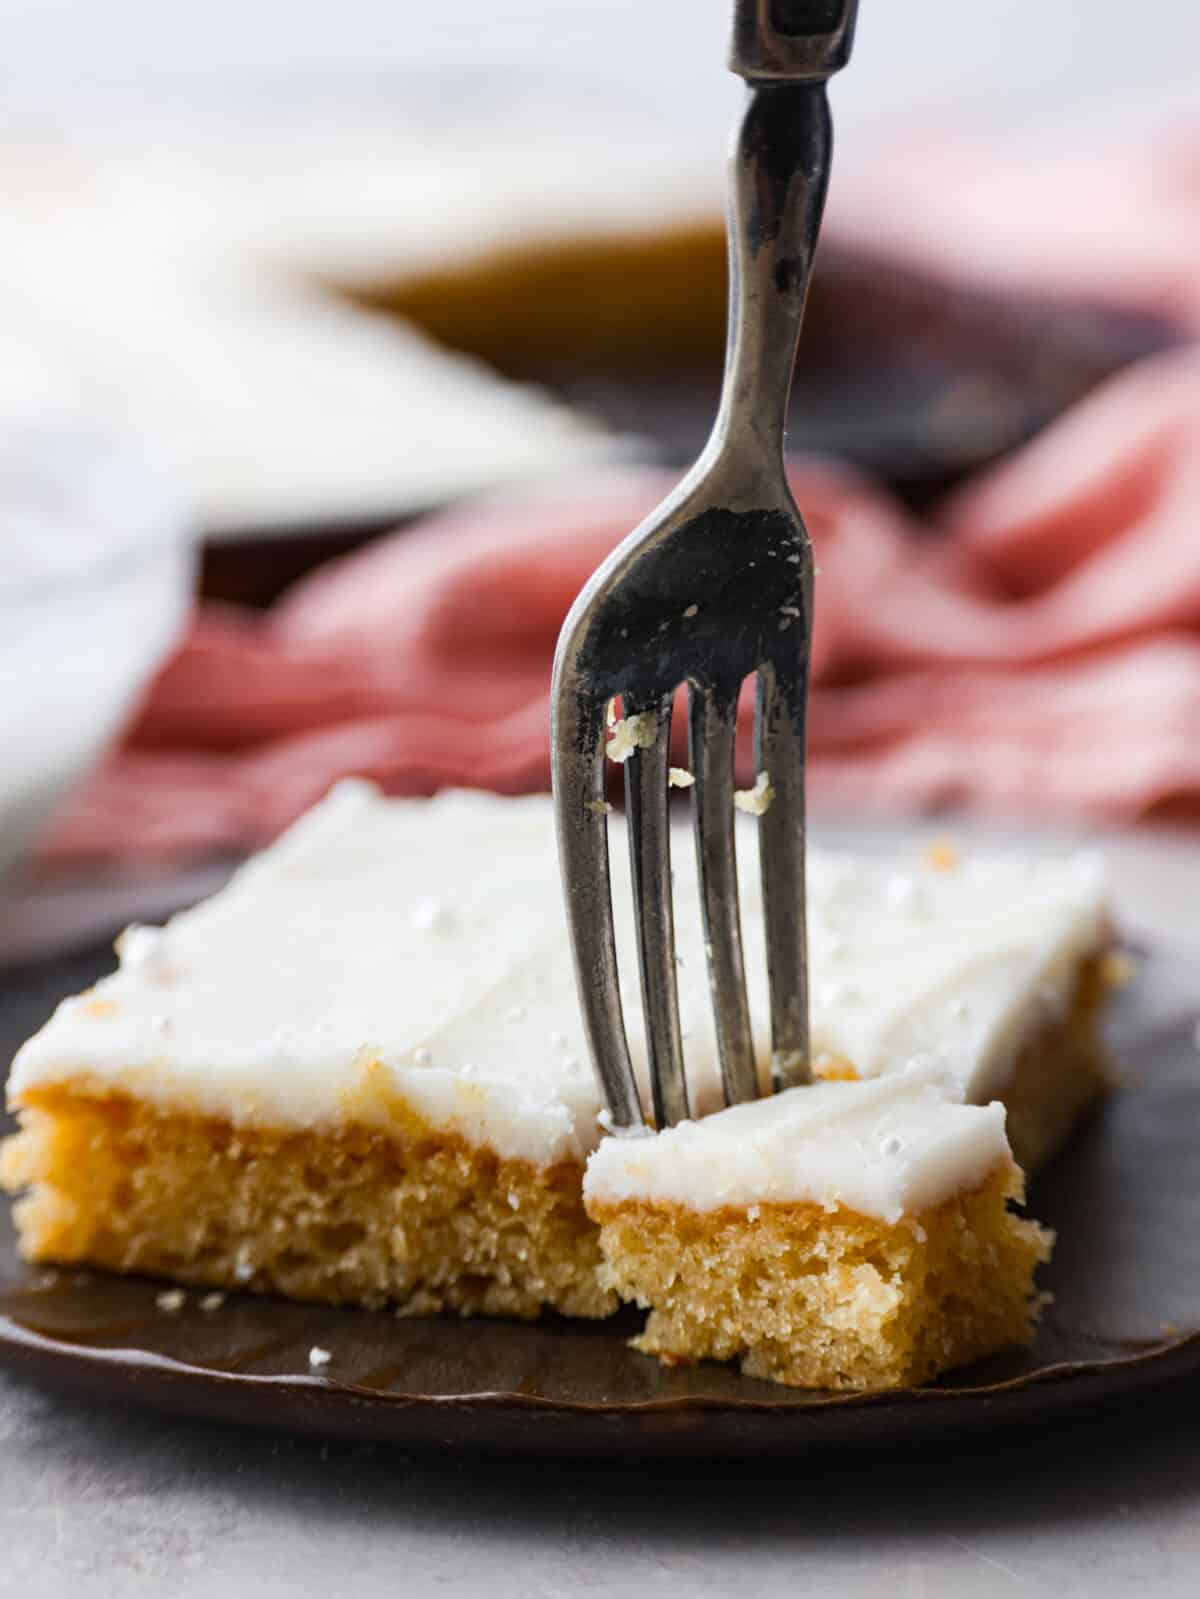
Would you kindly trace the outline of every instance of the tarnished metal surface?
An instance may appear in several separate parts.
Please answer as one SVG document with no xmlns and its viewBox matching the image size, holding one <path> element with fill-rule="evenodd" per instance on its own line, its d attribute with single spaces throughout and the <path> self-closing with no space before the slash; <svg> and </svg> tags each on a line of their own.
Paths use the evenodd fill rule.
<svg viewBox="0 0 1200 1599">
<path fill-rule="evenodd" d="M 612 554 L 580 595 L 562 631 L 555 666 L 552 745 L 559 845 L 582 1008 L 592 1056 L 614 1129 L 635 1129 L 645 1124 L 622 1013 L 611 908 L 606 809 L 606 711 L 618 696 L 625 715 L 652 713 L 657 737 L 628 757 L 625 770 L 639 953 L 656 1123 L 667 1126 L 689 1114 L 676 990 L 666 808 L 670 705 L 681 684 L 691 691 L 691 757 L 696 777 L 696 842 L 723 1078 L 729 1102 L 755 1097 L 758 1090 L 747 1017 L 731 821 L 734 715 L 743 681 L 758 675 L 756 770 L 766 774 L 774 796 L 760 823 L 771 1004 L 773 1080 L 780 1088 L 809 1078 L 805 911 L 804 746 L 813 600 L 811 547 L 784 470 L 784 433 L 792 376 L 832 157 L 826 78 L 845 62 L 853 30 L 855 4 L 768 5 L 767 0 L 742 0 L 737 8 L 731 64 L 750 84 L 730 163 L 730 315 L 725 378 L 719 413 L 709 444 L 678 490 Z"/>
</svg>

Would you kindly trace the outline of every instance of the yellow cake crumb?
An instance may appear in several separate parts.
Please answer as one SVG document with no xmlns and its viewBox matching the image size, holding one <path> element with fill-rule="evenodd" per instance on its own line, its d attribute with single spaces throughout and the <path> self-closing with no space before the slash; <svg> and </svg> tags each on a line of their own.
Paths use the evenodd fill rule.
<svg viewBox="0 0 1200 1599">
<path fill-rule="evenodd" d="M 820 1057 L 814 1062 L 813 1071 L 814 1078 L 824 1081 L 857 1081 L 860 1077 L 858 1070 L 848 1058 L 838 1055 Z"/>
<path fill-rule="evenodd" d="M 775 790 L 766 771 L 757 773 L 755 784 L 751 789 L 734 791 L 734 803 L 736 808 L 746 814 L 761 816 L 765 814 L 770 807 L 775 797 Z"/>
<path fill-rule="evenodd" d="M 957 845 L 950 839 L 940 839 L 931 842 L 922 853 L 923 862 L 932 870 L 944 872 L 955 870 L 961 863 L 961 854 Z"/>
<path fill-rule="evenodd" d="M 164 1110 L 120 1094 L 99 1097 L 58 1086 L 27 1093 L 20 1111 L 21 1130 L 0 1147 L 0 1185 L 25 1192 L 14 1207 L 22 1253 L 29 1260 L 154 1274 L 207 1288 L 276 1291 L 297 1299 L 372 1304 L 413 1301 L 425 1314 L 441 1310 L 532 1317 L 547 1308 L 586 1318 L 614 1310 L 615 1294 L 598 1282 L 598 1232 L 582 1210 L 582 1166 L 568 1161 L 548 1168 L 506 1158 L 432 1127 L 394 1095 L 384 1124 L 349 1121 L 335 1129 L 288 1129 L 233 1125 L 220 1118 Z M 382 1103 L 369 1073 L 362 1089 L 377 1115 Z"/>
<path fill-rule="evenodd" d="M 659 721 L 653 712 L 644 712 L 612 721 L 607 751 L 608 758 L 618 764 L 624 763 L 638 749 L 652 747 L 657 737 Z"/>
</svg>

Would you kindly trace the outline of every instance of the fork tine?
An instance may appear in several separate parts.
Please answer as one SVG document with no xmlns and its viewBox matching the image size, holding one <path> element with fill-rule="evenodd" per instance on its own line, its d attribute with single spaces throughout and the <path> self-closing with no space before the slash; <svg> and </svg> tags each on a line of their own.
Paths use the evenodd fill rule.
<svg viewBox="0 0 1200 1599">
<path fill-rule="evenodd" d="M 768 773 L 775 795 L 758 822 L 766 934 L 772 1041 L 772 1076 L 776 1092 L 811 1080 L 806 938 L 805 823 L 804 767 L 807 652 L 798 660 L 765 663 L 759 673 L 755 737 L 756 771 Z"/>
<path fill-rule="evenodd" d="M 585 1031 L 613 1129 L 628 1130 L 646 1126 L 644 1114 L 629 1051 L 620 997 L 611 890 L 605 793 L 606 737 L 602 710 L 594 718 L 581 716 L 575 695 L 555 706 L 554 773 L 559 849 L 567 898 L 566 907 Z"/>
<path fill-rule="evenodd" d="M 631 706 L 627 698 L 624 702 L 625 716 L 649 711 L 658 719 L 654 744 L 635 749 L 626 762 L 626 802 L 640 970 L 656 1125 L 661 1129 L 690 1117 L 680 1029 L 671 881 L 668 777 L 672 694 L 644 704 Z"/>
<path fill-rule="evenodd" d="M 692 686 L 689 707 L 689 751 L 695 782 L 695 842 L 710 990 L 713 1004 L 722 1080 L 728 1105 L 753 1100 L 759 1092 L 746 987 L 740 923 L 734 818 L 734 764 L 739 684 L 729 692 Z"/>
</svg>

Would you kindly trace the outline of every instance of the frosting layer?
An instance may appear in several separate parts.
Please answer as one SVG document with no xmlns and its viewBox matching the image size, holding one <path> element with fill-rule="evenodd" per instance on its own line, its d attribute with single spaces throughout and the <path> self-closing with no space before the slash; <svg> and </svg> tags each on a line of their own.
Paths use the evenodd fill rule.
<svg viewBox="0 0 1200 1599">
<path fill-rule="evenodd" d="M 514 1158 L 581 1160 L 600 1138 L 599 1105 L 582 1035 L 562 911 L 550 800 L 451 792 L 431 801 L 382 800 L 368 784 L 343 783 L 280 841 L 241 870 L 221 893 L 160 929 L 134 928 L 120 942 L 121 968 L 89 993 L 67 1001 L 18 1055 L 9 1089 L 14 1103 L 35 1087 L 68 1081 L 259 1124 L 304 1126 L 388 1112 L 380 1080 L 431 1122 Z M 1019 1045 L 1049 1007 L 1067 1003 L 1078 961 L 1105 937 L 1102 869 L 1094 859 L 979 858 L 942 871 L 914 859 L 906 867 L 814 851 L 809 862 L 814 1048 L 867 1078 L 927 1066 L 951 1096 L 982 1103 L 1002 1093 Z M 694 1111 L 702 1114 L 721 1105 L 691 840 L 677 836 L 674 853 L 681 1012 Z M 764 946 L 753 820 L 739 820 L 742 911 L 753 1020 L 765 1079 L 769 1051 Z M 614 893 L 626 1020 L 639 1070 L 644 1056 L 627 865 L 619 819 L 613 818 Z"/>
<path fill-rule="evenodd" d="M 768 1203 L 806 1201 L 832 1209 L 838 1205 L 891 1222 L 932 1207 L 977 1182 L 1009 1154 L 1003 1105 L 970 1106 L 947 1101 L 937 1069 L 925 1066 L 872 1081 L 821 1083 L 742 1105 L 652 1135 L 608 1137 L 591 1156 L 584 1182 L 585 1204 L 602 1207 L 633 1199 L 672 1203 L 703 1211 Z"/>
</svg>

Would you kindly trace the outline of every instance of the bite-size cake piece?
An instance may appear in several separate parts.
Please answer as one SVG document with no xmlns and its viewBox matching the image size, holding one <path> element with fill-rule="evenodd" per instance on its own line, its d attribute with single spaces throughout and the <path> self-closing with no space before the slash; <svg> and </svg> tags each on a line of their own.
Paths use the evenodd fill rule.
<svg viewBox="0 0 1200 1599">
<path fill-rule="evenodd" d="M 601 1225 L 604 1281 L 651 1313 L 634 1347 L 672 1364 L 702 1359 L 739 1360 L 746 1374 L 792 1385 L 836 1389 L 875 1389 L 915 1384 L 1031 1336 L 1036 1310 L 1034 1268 L 1049 1255 L 1051 1235 L 1009 1209 L 1024 1187 L 1006 1138 L 1002 1105 L 969 1106 L 946 1100 L 936 1069 L 922 1068 L 873 1081 L 800 1088 L 655 1134 L 607 1138 L 589 1160 L 584 1189 L 588 1214 Z"/>
<path fill-rule="evenodd" d="M 142 1271 L 221 1288 L 240 1285 L 302 1297 L 505 1314 L 606 1315 L 618 1299 L 601 1277 L 598 1230 L 582 1206 L 583 1165 L 603 1133 L 568 953 L 550 800 L 449 792 L 433 800 L 384 800 L 367 783 L 345 783 L 214 897 L 160 929 L 134 928 L 121 939 L 119 970 L 65 1003 L 18 1055 L 8 1090 L 22 1127 L 0 1156 L 0 1182 L 17 1191 L 20 1245 L 28 1258 Z M 1031 1146 L 1051 1142 L 1103 1080 L 1094 1004 L 1107 938 L 1101 874 L 1090 860 L 979 859 L 945 870 L 812 852 L 809 862 L 814 1044 L 820 1073 L 883 1079 L 920 1060 L 936 1067 L 950 1097 L 1030 1106 Z M 691 840 L 674 850 L 681 1010 L 694 1115 L 722 1104 Z M 753 819 L 739 819 L 741 893 L 751 1008 L 764 1086 L 769 1078 L 766 965 Z M 626 852 L 616 837 L 612 853 L 623 1002 L 638 1071 L 643 1039 Z"/>
</svg>

